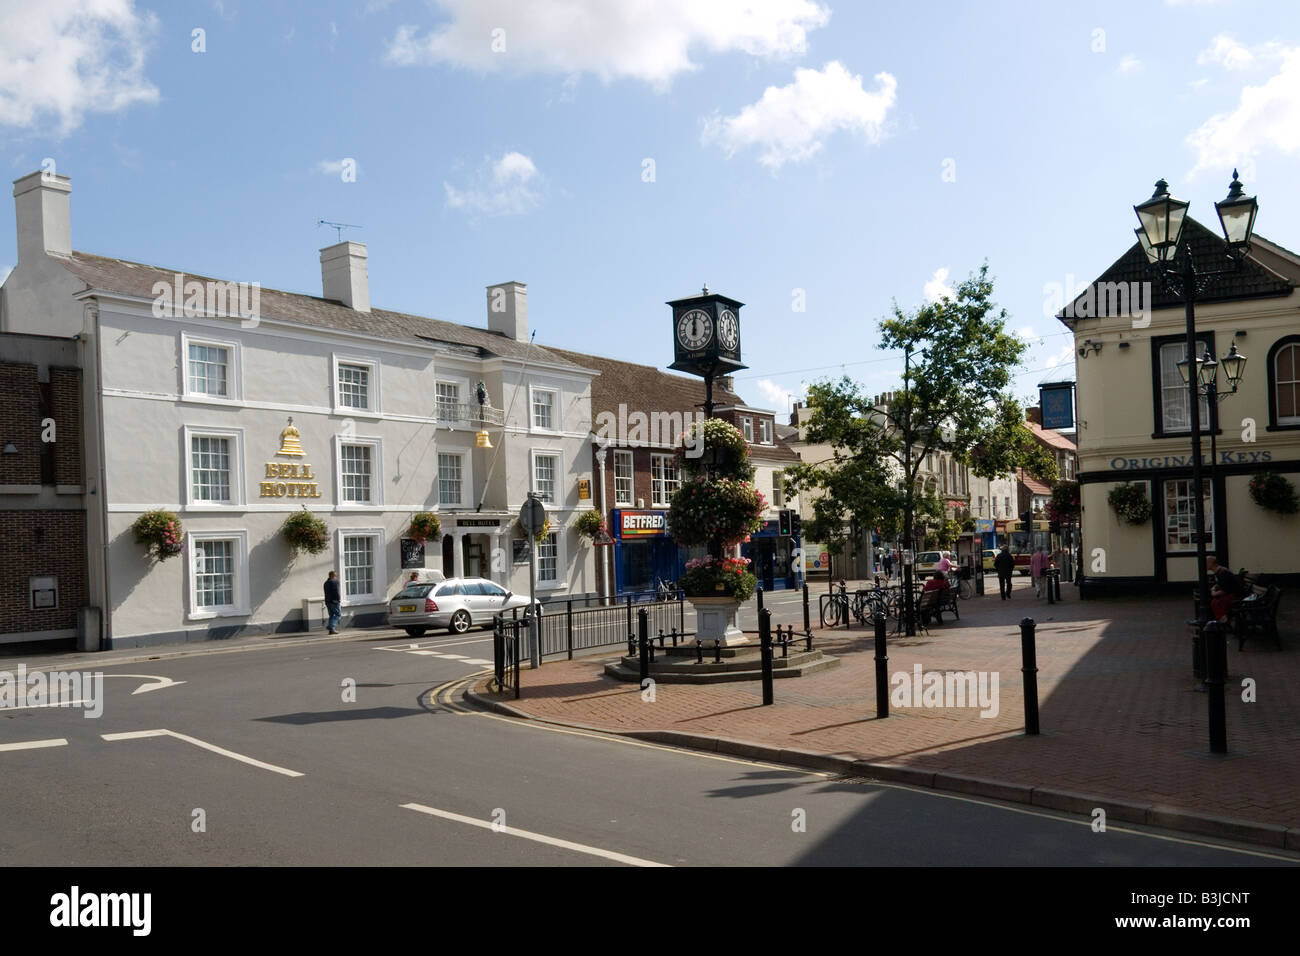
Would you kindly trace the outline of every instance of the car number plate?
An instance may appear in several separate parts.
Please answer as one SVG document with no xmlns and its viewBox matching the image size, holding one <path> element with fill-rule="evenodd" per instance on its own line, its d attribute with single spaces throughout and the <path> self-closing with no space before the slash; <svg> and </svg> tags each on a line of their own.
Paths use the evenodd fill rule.
<svg viewBox="0 0 1300 956">
<path fill-rule="evenodd" d="M 414 605 L 399 605 L 399 613 L 416 612 L 416 606 Z"/>
</svg>

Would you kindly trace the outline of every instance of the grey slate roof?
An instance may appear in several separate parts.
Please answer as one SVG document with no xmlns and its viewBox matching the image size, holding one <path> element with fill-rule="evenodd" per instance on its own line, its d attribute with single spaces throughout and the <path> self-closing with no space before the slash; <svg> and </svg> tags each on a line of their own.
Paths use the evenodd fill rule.
<svg viewBox="0 0 1300 956">
<path fill-rule="evenodd" d="M 1293 290 L 1293 282 L 1251 257 L 1247 257 L 1239 270 L 1223 276 L 1207 284 L 1204 291 L 1197 295 L 1197 302 L 1224 301 L 1287 295 Z M 1189 217 L 1185 223 L 1183 241 L 1189 249 L 1198 273 L 1208 273 L 1230 266 L 1225 241 L 1222 236 Z M 1147 256 L 1137 241 L 1092 283 L 1093 303 L 1097 301 L 1096 286 L 1100 283 L 1140 283 L 1154 279 L 1148 267 Z M 1180 308 L 1184 305 L 1182 298 L 1171 293 L 1157 280 L 1152 287 L 1152 309 Z M 1055 316 L 1069 327 L 1087 294 L 1087 289 Z"/>
<path fill-rule="evenodd" d="M 515 340 L 493 331 L 410 314 L 377 309 L 367 313 L 354 310 L 338 301 L 261 287 L 259 294 L 259 310 L 263 316 L 319 328 L 374 335 L 388 339 L 445 343 L 475 349 L 481 354 L 574 368 L 574 363 L 552 351 Z M 153 286 L 159 281 L 172 284 L 178 271 L 139 263 L 74 251 L 67 258 L 51 257 L 93 289 L 146 299 L 154 298 Z M 188 272 L 184 272 L 186 279 L 221 282 L 228 281 Z"/>
</svg>

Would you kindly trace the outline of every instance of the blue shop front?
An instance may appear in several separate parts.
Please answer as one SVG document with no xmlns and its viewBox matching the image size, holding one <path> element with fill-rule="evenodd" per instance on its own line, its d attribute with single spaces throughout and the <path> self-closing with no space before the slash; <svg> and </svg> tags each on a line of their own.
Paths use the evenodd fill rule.
<svg viewBox="0 0 1300 956">
<path fill-rule="evenodd" d="M 685 561 L 708 554 L 705 547 L 685 548 L 679 546 L 668 533 L 666 510 L 614 509 L 612 525 L 616 593 L 621 596 L 654 592 L 658 581 L 677 582 L 685 572 Z M 766 521 L 741 548 L 741 555 L 754 561 L 752 568 L 765 591 L 780 590 L 799 586 L 791 558 L 792 546 L 791 538 L 779 536 L 778 521 Z"/>
</svg>

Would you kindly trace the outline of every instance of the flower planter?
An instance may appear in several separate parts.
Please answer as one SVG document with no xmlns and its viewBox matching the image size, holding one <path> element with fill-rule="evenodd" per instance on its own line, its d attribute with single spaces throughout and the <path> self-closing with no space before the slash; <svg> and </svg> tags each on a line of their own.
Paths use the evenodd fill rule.
<svg viewBox="0 0 1300 956">
<path fill-rule="evenodd" d="M 723 646 L 732 646 L 745 644 L 751 642 L 738 625 L 738 614 L 742 603 L 729 595 L 719 597 L 687 596 L 686 600 L 695 608 L 697 618 L 696 627 L 696 638 L 709 646 L 715 641 L 720 641 Z"/>
</svg>

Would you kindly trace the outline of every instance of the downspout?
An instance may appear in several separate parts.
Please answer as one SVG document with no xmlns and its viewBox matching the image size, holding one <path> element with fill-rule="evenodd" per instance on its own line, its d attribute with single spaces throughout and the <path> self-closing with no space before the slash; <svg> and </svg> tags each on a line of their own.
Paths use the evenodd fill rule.
<svg viewBox="0 0 1300 956">
<path fill-rule="evenodd" d="M 95 352 L 95 386 L 93 392 L 96 426 L 96 443 L 98 459 L 97 478 L 98 507 L 101 524 L 101 568 L 103 605 L 101 621 L 101 650 L 112 649 L 112 602 L 109 575 L 109 550 L 110 544 L 107 517 L 106 464 L 103 409 L 102 356 L 98 301 L 92 300 L 85 304 L 84 315 L 91 330 L 88 334 L 93 336 Z"/>
<path fill-rule="evenodd" d="M 606 447 L 602 445 L 597 448 L 595 455 L 598 466 L 599 481 L 598 485 L 599 505 L 602 521 L 607 521 L 605 487 Z M 610 546 L 603 546 L 600 559 L 602 575 L 601 603 L 605 604 L 611 591 L 609 554 Z"/>
</svg>

